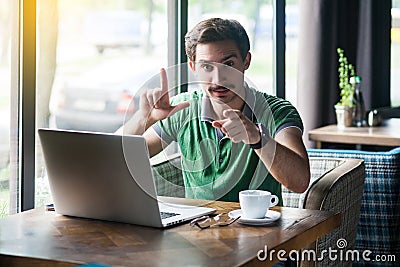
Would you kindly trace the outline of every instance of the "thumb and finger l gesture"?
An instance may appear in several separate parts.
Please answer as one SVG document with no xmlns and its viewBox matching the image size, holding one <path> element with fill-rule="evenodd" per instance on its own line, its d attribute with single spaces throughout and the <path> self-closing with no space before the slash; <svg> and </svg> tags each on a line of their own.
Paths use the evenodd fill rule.
<svg viewBox="0 0 400 267">
<path fill-rule="evenodd" d="M 189 102 L 182 102 L 175 105 L 171 105 L 169 96 L 168 91 L 168 81 L 166 72 L 163 67 L 160 71 L 160 77 L 161 87 L 153 90 L 146 93 L 143 97 L 145 97 L 143 107 L 150 110 L 148 110 L 148 113 L 149 118 L 155 122 L 164 119 L 189 106 Z"/>
</svg>

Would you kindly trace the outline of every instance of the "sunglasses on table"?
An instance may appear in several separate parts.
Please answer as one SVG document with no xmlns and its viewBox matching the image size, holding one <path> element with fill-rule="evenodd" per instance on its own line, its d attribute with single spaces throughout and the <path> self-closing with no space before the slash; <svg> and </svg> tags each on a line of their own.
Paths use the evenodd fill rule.
<svg viewBox="0 0 400 267">
<path fill-rule="evenodd" d="M 236 217 L 231 217 L 226 213 L 221 213 L 214 216 L 208 216 L 208 215 L 197 218 L 191 221 L 190 224 L 192 226 L 196 226 L 200 228 L 200 229 L 204 229 L 215 226 L 221 226 L 221 227 L 230 225 L 236 221 L 240 218 L 240 216 Z"/>
</svg>

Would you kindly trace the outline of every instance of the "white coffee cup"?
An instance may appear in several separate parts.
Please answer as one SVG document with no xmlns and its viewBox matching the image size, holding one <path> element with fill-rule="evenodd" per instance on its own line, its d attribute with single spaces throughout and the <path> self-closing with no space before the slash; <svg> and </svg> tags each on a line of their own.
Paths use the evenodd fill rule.
<svg viewBox="0 0 400 267">
<path fill-rule="evenodd" d="M 254 219 L 261 219 L 265 217 L 266 213 L 270 207 L 277 205 L 279 200 L 276 195 L 272 195 L 269 191 L 257 190 L 246 190 L 239 192 L 239 200 L 241 208 L 243 218 Z"/>
</svg>

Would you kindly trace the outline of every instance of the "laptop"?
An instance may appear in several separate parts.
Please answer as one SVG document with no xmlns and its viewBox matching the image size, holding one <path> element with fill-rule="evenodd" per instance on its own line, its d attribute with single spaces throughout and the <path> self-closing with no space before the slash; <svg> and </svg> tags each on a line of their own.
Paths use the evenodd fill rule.
<svg viewBox="0 0 400 267">
<path fill-rule="evenodd" d="M 150 164 L 146 142 L 142 136 L 126 136 L 102 133 L 49 129 L 38 129 L 40 140 L 42 147 L 48 178 L 56 212 L 65 215 L 133 224 L 163 228 L 190 220 L 194 218 L 216 212 L 213 208 L 171 204 L 157 199 L 156 189 Z"/>
</svg>

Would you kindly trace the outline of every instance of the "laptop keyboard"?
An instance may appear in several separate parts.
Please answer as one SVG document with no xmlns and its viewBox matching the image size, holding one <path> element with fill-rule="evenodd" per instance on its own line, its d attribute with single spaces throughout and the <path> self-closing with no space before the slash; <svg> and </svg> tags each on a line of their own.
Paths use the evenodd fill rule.
<svg viewBox="0 0 400 267">
<path fill-rule="evenodd" d="M 169 212 L 160 212 L 161 218 L 162 219 L 164 219 L 179 215 L 181 214 Z"/>
</svg>

